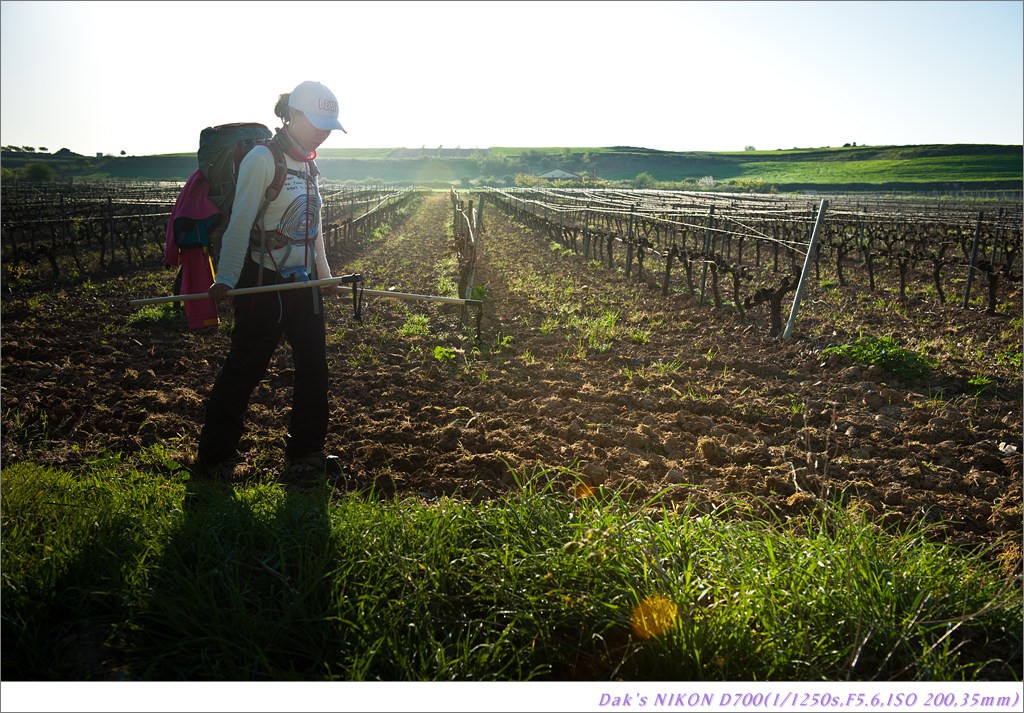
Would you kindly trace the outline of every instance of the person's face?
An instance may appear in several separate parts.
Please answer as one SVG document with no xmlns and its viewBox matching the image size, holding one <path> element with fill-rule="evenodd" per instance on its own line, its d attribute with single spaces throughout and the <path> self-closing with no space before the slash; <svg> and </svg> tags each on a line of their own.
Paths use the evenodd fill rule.
<svg viewBox="0 0 1024 713">
<path fill-rule="evenodd" d="M 317 148 L 327 139 L 332 130 L 321 130 L 312 125 L 302 112 L 294 111 L 289 123 L 291 135 L 301 146 L 309 151 L 313 151 Z"/>
</svg>

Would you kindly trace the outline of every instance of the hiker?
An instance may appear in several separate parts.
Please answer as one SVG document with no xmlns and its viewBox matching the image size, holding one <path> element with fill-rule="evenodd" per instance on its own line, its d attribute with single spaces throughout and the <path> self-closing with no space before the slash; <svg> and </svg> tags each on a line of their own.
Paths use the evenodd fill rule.
<svg viewBox="0 0 1024 713">
<path fill-rule="evenodd" d="M 222 239 L 214 282 L 207 291 L 214 302 L 230 303 L 229 289 L 333 277 L 325 253 L 321 221 L 321 200 L 314 161 L 317 149 L 335 129 L 345 131 L 338 119 L 338 103 L 334 94 L 320 82 L 304 81 L 278 99 L 274 112 L 283 122 L 268 145 L 256 145 L 241 159 L 229 222 Z M 318 288 L 298 289 L 241 296 L 233 299 L 234 321 L 229 351 L 206 402 L 205 418 L 192 473 L 215 480 L 231 480 L 250 396 L 263 377 L 282 335 L 292 348 L 294 379 L 289 427 L 285 439 L 285 476 L 303 479 L 341 473 L 339 457 L 324 453 L 328 422 L 328 377 L 323 294 L 340 294 L 342 287 L 331 285 Z M 288 174 L 280 193 L 263 207 L 261 201 L 275 174 L 274 150 L 285 154 Z"/>
</svg>

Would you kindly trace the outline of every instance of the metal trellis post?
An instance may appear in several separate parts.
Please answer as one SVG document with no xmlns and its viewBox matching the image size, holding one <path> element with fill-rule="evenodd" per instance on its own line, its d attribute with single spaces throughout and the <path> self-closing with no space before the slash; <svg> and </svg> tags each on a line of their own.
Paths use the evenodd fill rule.
<svg viewBox="0 0 1024 713">
<path fill-rule="evenodd" d="M 792 332 L 802 295 L 816 248 L 821 226 L 828 203 L 827 199 L 822 199 L 820 204 L 805 258 L 800 280 L 797 287 L 787 324 L 782 335 L 782 339 L 787 339 Z"/>
</svg>

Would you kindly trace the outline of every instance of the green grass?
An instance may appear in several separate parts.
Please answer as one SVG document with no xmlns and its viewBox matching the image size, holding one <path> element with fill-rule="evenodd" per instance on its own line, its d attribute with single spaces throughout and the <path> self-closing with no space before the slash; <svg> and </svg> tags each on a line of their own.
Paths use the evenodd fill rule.
<svg viewBox="0 0 1024 713">
<path fill-rule="evenodd" d="M 388 500 L 367 492 L 331 498 L 325 490 L 290 491 L 276 482 L 256 482 L 230 489 L 190 482 L 155 450 L 142 469 L 129 469 L 116 458 L 98 459 L 76 474 L 25 463 L 5 464 L 2 483 L 3 665 L 5 680 L 87 680 L 116 674 L 132 680 L 517 680 L 1020 680 L 1022 607 L 1018 583 L 980 553 L 967 553 L 934 541 L 924 523 L 889 533 L 862 519 L 857 510 L 829 504 L 790 522 L 758 519 L 738 505 L 721 508 L 713 516 L 663 507 L 653 500 L 646 509 L 585 488 L 570 497 L 575 477 L 571 471 L 545 471 L 519 481 L 517 494 L 495 502 Z"/>
<path fill-rule="evenodd" d="M 317 151 L 319 157 L 329 159 L 384 160 L 391 158 L 396 151 L 401 149 L 389 148 L 322 148 Z"/>
<path fill-rule="evenodd" d="M 696 180 L 709 175 L 719 182 L 778 185 L 819 185 L 824 186 L 902 184 L 932 186 L 944 183 L 983 184 L 994 182 L 1020 182 L 1024 166 L 1019 147 L 983 145 L 912 145 L 907 146 L 797 148 L 776 150 L 701 152 L 666 152 L 624 147 L 598 149 L 590 148 L 491 148 L 491 152 L 506 159 L 534 156 L 558 156 L 564 159 L 590 155 L 589 169 L 608 180 L 630 180 L 645 172 L 658 181 Z"/>
<path fill-rule="evenodd" d="M 1012 157 L 961 156 L 957 157 L 924 157 L 901 159 L 887 159 L 815 161 L 808 162 L 784 161 L 745 162 L 738 164 L 738 169 L 734 175 L 711 174 L 718 178 L 730 178 L 734 177 L 755 178 L 770 183 L 819 183 L 826 184 L 865 183 L 878 184 L 890 182 L 931 183 L 946 181 L 990 181 L 995 179 L 1020 180 L 1021 164 L 1019 157 L 1014 161 Z"/>
<path fill-rule="evenodd" d="M 429 332 L 429 317 L 424 314 L 414 313 L 409 315 L 404 324 L 397 329 L 397 334 L 402 337 L 427 336 Z"/>
<path fill-rule="evenodd" d="M 133 314 L 128 317 L 127 324 L 132 326 L 139 327 L 164 323 L 176 323 L 182 319 L 182 313 L 180 308 L 175 308 L 174 303 L 159 303 L 161 304 L 148 305 L 143 307 Z"/>
<path fill-rule="evenodd" d="M 973 144 L 941 145 L 869 146 L 803 148 L 764 147 L 751 151 L 662 151 L 637 147 L 496 147 L 467 149 L 351 148 L 322 149 L 319 153 L 320 174 L 327 180 L 367 182 L 408 182 L 434 186 L 483 179 L 504 181 L 517 174 L 538 175 L 556 167 L 610 181 L 631 182 L 642 173 L 662 182 L 693 182 L 709 175 L 724 188 L 748 186 L 774 186 L 786 191 L 817 187 L 823 190 L 868 189 L 885 186 L 928 191 L 962 189 L 1019 189 L 1024 171 L 1020 146 Z M 4 153 L 5 165 L 17 170 L 27 160 L 50 162 L 64 177 L 184 180 L 195 168 L 195 154 L 170 154 L 158 156 L 82 158 L 73 163 L 45 154 Z"/>
</svg>

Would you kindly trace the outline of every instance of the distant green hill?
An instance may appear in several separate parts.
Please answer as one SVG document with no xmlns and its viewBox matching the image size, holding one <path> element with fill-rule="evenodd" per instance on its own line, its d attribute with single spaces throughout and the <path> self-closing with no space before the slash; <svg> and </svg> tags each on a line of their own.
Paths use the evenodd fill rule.
<svg viewBox="0 0 1024 713">
<path fill-rule="evenodd" d="M 798 191 L 900 190 L 905 191 L 1021 190 L 1024 179 L 1024 148 L 1018 145 L 952 144 L 948 145 L 860 146 L 736 152 L 669 152 L 635 147 L 442 149 L 323 149 L 317 157 L 322 176 L 328 180 L 429 185 L 462 184 L 513 185 L 556 169 L 572 173 L 591 184 L 604 182 L 651 187 L 716 186 L 727 189 Z M 6 179 L 16 178 L 29 162 L 49 164 L 57 178 L 105 179 L 185 180 L 198 164 L 193 153 L 150 156 L 84 157 L 64 149 L 52 155 L 4 149 L 0 161 Z"/>
</svg>

